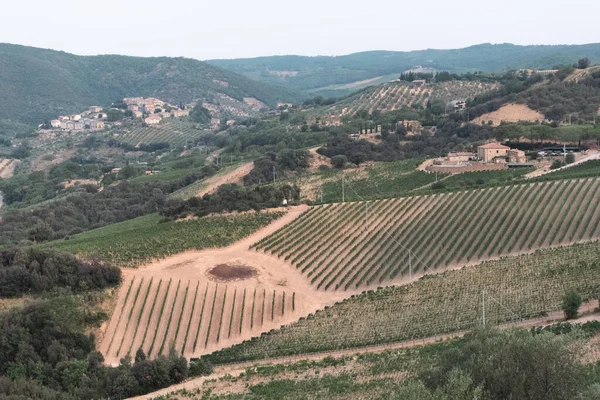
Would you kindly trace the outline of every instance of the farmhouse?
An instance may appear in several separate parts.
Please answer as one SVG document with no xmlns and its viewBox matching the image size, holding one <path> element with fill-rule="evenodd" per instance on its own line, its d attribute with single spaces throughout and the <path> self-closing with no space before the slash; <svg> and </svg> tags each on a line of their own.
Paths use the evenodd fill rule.
<svg viewBox="0 0 600 400">
<path fill-rule="evenodd" d="M 59 120 L 52 120 L 51 122 L 51 126 L 54 128 L 60 128 L 61 126 L 61 121 Z"/>
<path fill-rule="evenodd" d="M 172 115 L 174 118 L 185 117 L 189 115 L 189 111 L 187 110 L 174 110 L 173 112 L 172 110 Z"/>
<path fill-rule="evenodd" d="M 480 159 L 485 163 L 494 162 L 494 159 L 499 158 L 505 158 L 508 156 L 508 152 L 510 148 L 499 143 L 488 143 L 477 148 L 477 154 Z"/>
<path fill-rule="evenodd" d="M 96 120 L 88 120 L 90 121 L 85 124 L 89 126 L 89 129 L 96 130 L 100 129 L 104 129 L 105 125 L 104 121 Z"/>
<path fill-rule="evenodd" d="M 527 162 L 527 158 L 524 152 L 520 150 L 516 149 L 510 149 L 507 153 L 508 158 L 510 163 L 525 163 Z"/>
<path fill-rule="evenodd" d="M 161 122 L 162 119 L 160 115 L 154 114 L 152 115 L 151 115 L 147 118 L 144 120 L 146 124 L 151 125 L 157 124 Z"/>
<path fill-rule="evenodd" d="M 89 108 L 89 112 L 92 113 L 98 113 L 102 111 L 103 109 L 102 107 L 98 106 L 92 106 L 90 107 Z"/>
</svg>

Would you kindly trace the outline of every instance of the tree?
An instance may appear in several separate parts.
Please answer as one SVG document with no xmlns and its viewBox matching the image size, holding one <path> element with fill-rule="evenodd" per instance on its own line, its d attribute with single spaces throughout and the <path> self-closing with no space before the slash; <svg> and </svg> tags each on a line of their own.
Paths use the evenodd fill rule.
<svg viewBox="0 0 600 400">
<path fill-rule="evenodd" d="M 560 168 L 564 166 L 564 164 L 561 160 L 557 159 L 554 159 L 552 163 L 550 169 L 552 170 Z"/>
<path fill-rule="evenodd" d="M 202 124 L 206 124 L 210 123 L 211 119 L 211 114 L 209 110 L 205 108 L 200 104 L 198 104 L 191 110 L 190 114 L 190 118 L 193 120 L 191 121 Z"/>
<path fill-rule="evenodd" d="M 146 356 L 142 348 L 141 347 L 136 351 L 135 358 L 135 363 L 141 362 L 146 360 Z"/>
<path fill-rule="evenodd" d="M 565 160 L 566 164 L 571 164 L 575 161 L 575 157 L 574 153 L 569 153 L 565 156 Z"/>
<path fill-rule="evenodd" d="M 577 317 L 579 308 L 582 303 L 582 299 L 581 295 L 574 290 L 571 289 L 566 292 L 563 298 L 563 302 L 562 306 L 565 314 L 566 319 L 573 319 Z"/>
<path fill-rule="evenodd" d="M 51 227 L 47 222 L 41 222 L 35 226 L 28 231 L 28 236 L 29 240 L 36 242 L 42 242 L 48 240 L 52 237 L 53 231 Z"/>
<path fill-rule="evenodd" d="M 109 109 L 104 111 L 106 113 L 107 117 L 107 121 L 111 122 L 118 121 L 122 120 L 124 116 L 125 115 L 123 111 L 114 109 Z"/>
<path fill-rule="evenodd" d="M 578 60 L 578 64 L 577 64 L 579 69 L 585 69 L 589 67 L 591 63 L 590 59 L 586 57 Z"/>
<path fill-rule="evenodd" d="M 332 165 L 336 168 L 342 169 L 347 163 L 348 161 L 348 158 L 344 155 L 336 155 L 331 158 Z"/>
</svg>

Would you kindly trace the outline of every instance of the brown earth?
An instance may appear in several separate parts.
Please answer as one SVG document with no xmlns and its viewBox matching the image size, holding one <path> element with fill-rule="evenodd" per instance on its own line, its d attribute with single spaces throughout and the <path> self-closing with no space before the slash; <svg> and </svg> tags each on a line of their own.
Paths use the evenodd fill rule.
<svg viewBox="0 0 600 400">
<path fill-rule="evenodd" d="M 214 279 L 221 281 L 243 280 L 251 278 L 257 275 L 257 271 L 253 268 L 248 266 L 242 265 L 233 265 L 225 263 L 217 265 L 208 271 L 208 276 Z"/>
<path fill-rule="evenodd" d="M 300 318 L 344 299 L 349 293 L 324 292 L 315 290 L 300 272 L 290 264 L 272 255 L 250 250 L 250 246 L 288 224 L 309 208 L 303 205 L 289 208 L 287 214 L 246 238 L 226 248 L 189 251 L 158 261 L 137 269 L 123 269 L 123 283 L 111 318 L 105 329 L 104 339 L 98 348 L 103 352 L 107 364 L 117 365 L 125 350 L 134 342 L 137 347 L 141 341 L 139 337 L 145 328 L 135 332 L 135 322 L 131 322 L 127 328 L 127 320 L 137 321 L 141 312 L 143 324 L 149 325 L 148 336 L 143 347 L 147 352 L 150 340 L 156 334 L 158 342 L 163 336 L 171 337 L 173 327 L 167 329 L 170 307 L 166 306 L 160 321 L 157 315 L 162 303 L 168 282 L 172 281 L 166 304 L 175 304 L 172 320 L 177 324 L 185 289 L 191 280 L 194 291 L 198 281 L 200 287 L 194 315 L 189 314 L 185 310 L 191 310 L 188 304 L 194 299 L 188 291 L 182 325 L 190 325 L 191 336 L 198 330 L 194 327 L 205 296 L 208 303 L 200 329 L 200 337 L 210 337 L 205 346 L 204 341 L 193 351 L 188 340 L 184 353 L 186 357 L 195 357 L 237 344 L 271 330 L 296 321 Z M 245 266 L 254 269 L 254 275 L 245 279 L 223 284 L 208 283 L 206 278 L 210 270 L 222 264 L 233 266 Z M 152 278 L 154 288 L 162 278 L 162 286 L 151 320 L 148 311 L 140 311 L 146 287 Z M 251 328 L 249 320 L 244 321 L 244 329 L 239 330 L 241 317 L 252 315 L 254 321 L 260 321 L 260 301 L 265 304 L 264 323 L 255 322 Z M 256 308 L 252 314 L 250 296 L 257 290 Z M 142 279 L 144 283 L 138 297 L 136 307 L 133 307 L 134 297 Z M 214 308 L 211 329 L 207 332 L 208 316 L 212 313 L 210 308 Z M 130 281 L 134 281 L 127 304 L 124 304 Z M 149 309 L 155 295 L 148 296 L 144 310 Z M 178 300 L 174 301 L 177 282 L 181 282 Z M 246 291 L 246 304 L 241 308 L 240 299 Z M 152 355 L 156 355 L 160 344 L 155 343 Z M 211 307 L 216 290 L 217 306 Z M 115 354 L 123 341 L 120 357 Z M 234 306 L 232 296 L 239 296 Z M 205 287 L 209 287 L 208 294 L 204 295 Z M 220 330 L 220 338 L 215 340 Z"/>
<path fill-rule="evenodd" d="M 232 171 L 221 174 L 218 174 L 205 180 L 205 184 L 198 192 L 195 196 L 201 197 L 205 195 L 213 192 L 220 186 L 224 184 L 234 183 L 241 184 L 245 175 L 249 174 L 253 167 L 253 163 L 249 162 L 241 165 L 239 167 Z"/>
<path fill-rule="evenodd" d="M 496 111 L 485 114 L 473 120 L 472 122 L 478 124 L 486 124 L 490 121 L 492 121 L 492 126 L 499 126 L 502 121 L 507 122 L 517 122 L 521 121 L 534 122 L 540 122 L 545 120 L 545 115 L 533 110 L 526 105 L 522 104 L 507 104 Z"/>
<path fill-rule="evenodd" d="M 21 162 L 20 160 L 10 159 L 2 159 L 4 160 L 0 160 L 0 178 L 9 178 L 13 176 L 16 166 Z"/>
</svg>

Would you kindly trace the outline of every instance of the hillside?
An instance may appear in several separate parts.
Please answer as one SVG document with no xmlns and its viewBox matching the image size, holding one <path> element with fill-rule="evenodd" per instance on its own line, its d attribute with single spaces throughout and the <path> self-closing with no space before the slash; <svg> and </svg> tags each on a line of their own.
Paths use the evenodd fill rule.
<svg viewBox="0 0 600 400">
<path fill-rule="evenodd" d="M 470 104 L 469 111 L 470 116 L 478 122 L 486 123 L 491 120 L 494 124 L 498 124 L 502 119 L 507 122 L 522 120 L 532 122 L 540 121 L 544 119 L 562 124 L 585 124 L 594 123 L 600 108 L 600 65 L 594 65 L 584 69 L 563 68 L 555 73 L 545 75 L 535 74 L 525 77 L 516 75 L 499 90 L 480 97 Z"/>
<path fill-rule="evenodd" d="M 417 105 L 425 107 L 429 101 L 439 100 L 447 103 L 455 100 L 466 101 L 482 94 L 498 88 L 498 84 L 486 83 L 475 81 L 456 81 L 430 84 L 419 86 L 403 81 L 397 81 L 366 89 L 335 104 L 331 109 L 342 115 L 353 114 L 360 110 L 366 110 L 371 114 L 375 109 L 384 112 L 398 110 L 402 108 Z"/>
<path fill-rule="evenodd" d="M 532 252 L 538 249 L 597 239 L 600 235 L 600 214 L 591 205 L 598 201 L 599 179 L 529 184 L 454 193 L 369 202 L 341 203 L 316 207 L 279 232 L 255 244 L 255 249 L 272 254 L 288 261 L 304 274 L 318 290 L 365 290 L 384 284 L 407 283 L 417 271 L 426 273 L 458 267 L 508 255 Z"/>
<path fill-rule="evenodd" d="M 113 55 L 91 56 L 79 56 L 57 51 L 7 44 L 2 43 L 0 47 L 0 91 L 3 95 L 0 101 L 0 118 L 36 124 L 63 114 L 78 112 L 92 105 L 109 106 L 112 102 L 125 97 L 156 97 L 175 104 L 187 103 L 200 98 L 209 100 L 218 95 L 225 95 L 241 101 L 246 97 L 258 99 L 270 106 L 275 106 L 278 101 L 295 101 L 301 97 L 291 90 L 256 82 L 242 76 L 196 60 L 180 58 L 144 58 Z"/>
<path fill-rule="evenodd" d="M 260 81 L 277 84 L 299 90 L 322 89 L 325 95 L 347 95 L 353 90 L 346 88 L 332 88 L 328 86 L 362 81 L 400 73 L 416 66 L 421 66 L 458 73 L 463 73 L 472 71 L 499 72 L 504 70 L 525 68 L 542 69 L 549 69 L 558 65 L 571 64 L 580 58 L 587 57 L 596 62 L 600 61 L 600 44 L 547 46 L 520 46 L 509 44 L 482 44 L 461 49 L 445 50 L 430 49 L 410 52 L 380 51 L 371 51 L 332 57 L 327 56 L 309 57 L 292 55 L 229 60 L 210 60 L 206 62 Z"/>
</svg>

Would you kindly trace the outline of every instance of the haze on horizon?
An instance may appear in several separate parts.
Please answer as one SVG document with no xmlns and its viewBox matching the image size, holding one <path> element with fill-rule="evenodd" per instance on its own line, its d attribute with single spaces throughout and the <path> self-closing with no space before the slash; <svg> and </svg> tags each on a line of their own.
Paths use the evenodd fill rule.
<svg viewBox="0 0 600 400">
<path fill-rule="evenodd" d="M 272 0 L 204 2 L 195 0 L 128 2 L 112 0 L 96 3 L 78 0 L 27 1 L 3 4 L 0 42 L 4 42 L 60 50 L 81 55 L 104 54 L 119 54 L 137 56 L 180 56 L 200 59 L 239 58 L 287 54 L 310 55 L 340 55 L 369 50 L 390 50 L 405 51 L 432 48 L 445 49 L 465 47 L 486 42 L 522 44 L 580 44 L 600 42 L 600 33 L 596 26 L 600 3 L 596 0 L 573 0 L 567 3 L 556 0 L 507 0 L 492 7 L 476 0 L 414 2 L 410 4 L 389 0 L 372 0 L 368 2 L 352 0 L 306 0 L 301 3 L 288 3 Z"/>
</svg>

